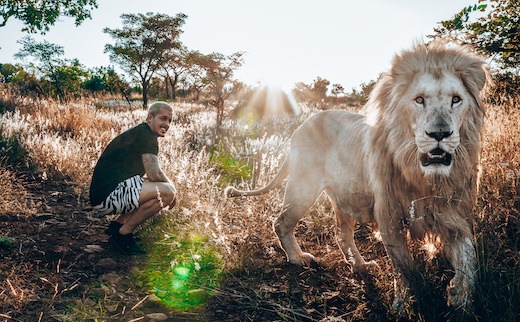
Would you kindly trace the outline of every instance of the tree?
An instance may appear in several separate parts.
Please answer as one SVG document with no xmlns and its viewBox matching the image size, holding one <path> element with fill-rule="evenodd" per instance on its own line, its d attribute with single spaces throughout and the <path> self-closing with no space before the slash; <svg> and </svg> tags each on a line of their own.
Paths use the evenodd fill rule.
<svg viewBox="0 0 520 322">
<path fill-rule="evenodd" d="M 311 86 L 302 82 L 297 82 L 292 90 L 292 93 L 295 98 L 298 102 L 310 102 L 311 98 Z"/>
<path fill-rule="evenodd" d="M 225 102 L 235 91 L 239 87 L 237 82 L 233 79 L 234 70 L 242 66 L 244 52 L 236 52 L 236 53 L 226 56 L 220 53 L 213 53 L 208 56 L 209 60 L 205 61 L 206 75 L 206 80 L 208 84 L 209 96 L 209 103 L 217 109 L 217 126 L 220 126 L 223 120 L 224 112 Z"/>
<path fill-rule="evenodd" d="M 207 78 L 207 67 L 208 63 L 211 59 L 210 55 L 205 55 L 197 51 L 192 51 L 187 54 L 186 59 L 187 68 L 186 72 L 186 76 L 184 80 L 185 85 L 189 88 L 190 92 L 195 92 L 195 96 L 194 100 L 199 102 L 201 91 L 208 86 L 209 82 Z"/>
<path fill-rule="evenodd" d="M 314 98 L 316 102 L 320 102 L 325 100 L 327 96 L 328 86 L 330 85 L 330 81 L 320 78 L 322 77 L 318 77 L 313 81 L 312 88 L 312 92 L 314 96 Z"/>
<path fill-rule="evenodd" d="M 37 42 L 31 36 L 26 36 L 16 42 L 23 47 L 13 56 L 17 59 L 24 61 L 29 69 L 37 73 L 44 75 L 52 72 L 55 66 L 63 64 L 64 60 L 62 57 L 64 54 L 64 48 L 60 45 L 51 43 L 45 40 L 42 42 Z"/>
<path fill-rule="evenodd" d="M 20 66 L 7 63 L 5 64 L 0 64 L 0 82 L 5 83 L 9 83 L 16 75 L 19 71 L 24 69 Z"/>
<path fill-rule="evenodd" d="M 340 84 L 333 84 L 332 87 L 331 94 L 336 97 L 340 95 L 346 93 L 343 91 L 345 91 L 344 87 Z"/>
<path fill-rule="evenodd" d="M 127 101 L 130 106 L 130 96 L 132 92 L 132 89 L 129 83 L 120 75 L 115 71 L 113 67 L 109 67 L 106 71 L 106 85 L 110 93 L 119 94 Z"/>
<path fill-rule="evenodd" d="M 181 43 L 178 39 L 182 32 L 181 28 L 184 24 L 187 16 L 181 13 L 173 17 L 163 14 L 158 14 L 149 13 L 145 14 L 124 14 L 120 16 L 123 21 L 123 29 L 113 29 L 105 28 L 103 31 L 108 34 L 115 40 L 115 44 L 105 44 L 105 52 L 110 53 L 110 60 L 117 64 L 139 83 L 142 87 L 143 107 L 147 108 L 148 102 L 148 87 L 152 78 L 157 71 L 164 66 L 172 50 L 177 49 L 181 47 Z"/>
<path fill-rule="evenodd" d="M 189 69 L 188 62 L 188 49 L 184 46 L 181 45 L 179 48 L 172 48 L 172 50 L 168 52 L 163 67 L 166 92 L 166 97 L 169 98 L 170 97 L 168 87 L 172 88 L 171 89 L 171 97 L 176 100 L 176 92 L 177 88 L 181 75 L 185 73 Z"/>
<path fill-rule="evenodd" d="M 494 71 L 500 80 L 504 80 L 512 84 L 516 84 L 510 90 L 520 93 L 518 86 L 520 82 L 520 19 L 519 0 L 479 0 L 478 3 L 464 8 L 451 19 L 440 22 L 440 26 L 434 30 L 435 34 L 429 37 L 435 38 L 442 37 L 450 37 L 458 40 L 465 44 L 471 44 L 481 53 L 493 58 Z M 472 20 L 469 17 L 478 11 L 487 13 L 488 14 Z"/>
<path fill-rule="evenodd" d="M 298 101 L 307 103 L 314 107 L 316 107 L 325 101 L 327 97 L 328 86 L 329 86 L 331 82 L 318 76 L 310 85 L 300 82 L 296 84 L 292 91 L 294 96 Z"/>
<path fill-rule="evenodd" d="M 43 34 L 49 30 L 49 26 L 53 26 L 60 16 L 64 16 L 74 18 L 76 26 L 80 25 L 84 20 L 91 17 L 91 10 L 97 8 L 97 0 L 34 0 L 30 1 L 10 0 L 0 0 L 0 27 L 5 26 L 8 20 L 12 17 L 21 20 L 25 27 L 21 30 L 33 33 L 38 31 Z"/>
<path fill-rule="evenodd" d="M 92 93 L 98 93 L 109 92 L 109 89 L 107 85 L 107 75 L 106 70 L 108 69 L 104 67 L 95 68 L 91 69 L 87 72 L 87 76 L 82 86 L 86 90 Z"/>
<path fill-rule="evenodd" d="M 31 97 L 35 98 L 43 94 L 41 83 L 37 80 L 35 76 L 25 71 L 23 67 L 19 65 L 8 64 L 0 64 L 0 83 L 9 83 L 15 85 L 15 89 L 19 91 L 22 96 L 27 97 Z"/>
<path fill-rule="evenodd" d="M 41 42 L 36 42 L 31 36 L 27 36 L 18 41 L 23 47 L 13 56 L 26 62 L 26 68 L 36 76 L 39 76 L 40 79 L 49 83 L 51 94 L 61 100 L 68 100 L 70 96 L 79 93 L 80 86 L 86 73 L 83 67 L 77 59 L 69 60 L 62 58 L 64 54 L 64 50 L 62 46 L 45 41 Z"/>
<path fill-rule="evenodd" d="M 86 72 L 84 68 L 77 59 L 74 59 L 56 67 L 53 73 L 49 75 L 51 83 L 53 86 L 56 96 L 61 100 L 69 101 L 72 97 L 76 98 L 81 95 L 81 86 L 88 73 Z"/>
<path fill-rule="evenodd" d="M 121 94 L 123 98 L 129 102 L 131 91 L 130 85 L 116 72 L 112 66 L 107 67 L 100 67 L 94 68 L 89 70 L 86 78 L 82 85 L 83 88 L 93 94 L 97 93 L 106 94 Z"/>
</svg>

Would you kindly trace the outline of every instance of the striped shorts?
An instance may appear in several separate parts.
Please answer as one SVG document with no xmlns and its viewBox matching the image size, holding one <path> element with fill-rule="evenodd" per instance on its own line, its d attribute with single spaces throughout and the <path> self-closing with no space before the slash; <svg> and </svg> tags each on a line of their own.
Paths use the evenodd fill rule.
<svg viewBox="0 0 520 322">
<path fill-rule="evenodd" d="M 100 215 L 119 214 L 123 214 L 131 212 L 135 210 L 139 207 L 139 198 L 144 180 L 140 175 L 136 175 L 119 183 L 116 187 L 101 204 L 94 207 L 94 208 Z"/>
</svg>

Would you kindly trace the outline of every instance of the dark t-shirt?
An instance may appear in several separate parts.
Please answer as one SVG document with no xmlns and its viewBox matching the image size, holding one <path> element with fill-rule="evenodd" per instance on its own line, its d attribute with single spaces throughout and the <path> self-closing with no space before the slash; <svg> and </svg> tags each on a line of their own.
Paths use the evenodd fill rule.
<svg viewBox="0 0 520 322">
<path fill-rule="evenodd" d="M 114 190 L 119 183 L 136 175 L 144 176 L 145 170 L 142 161 L 142 154 L 158 154 L 158 136 L 154 134 L 146 123 L 142 123 L 124 132 L 112 140 L 103 152 L 94 169 L 93 175 L 90 187 L 90 202 L 92 206 L 97 205 L 104 201 L 109 194 Z"/>
</svg>

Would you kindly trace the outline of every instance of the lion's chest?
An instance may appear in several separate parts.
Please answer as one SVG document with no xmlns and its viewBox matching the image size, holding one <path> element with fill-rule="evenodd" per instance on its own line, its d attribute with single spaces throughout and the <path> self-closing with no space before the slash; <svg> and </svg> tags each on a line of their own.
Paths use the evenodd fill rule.
<svg viewBox="0 0 520 322">
<path fill-rule="evenodd" d="M 449 226 L 458 221 L 463 220 L 462 209 L 466 209 L 461 204 L 461 200 L 458 198 L 435 195 L 431 195 L 420 198 L 412 199 L 402 205 L 406 205 L 403 210 L 404 222 L 414 239 L 423 239 L 428 234 L 442 235 L 447 229 L 451 230 Z"/>
</svg>

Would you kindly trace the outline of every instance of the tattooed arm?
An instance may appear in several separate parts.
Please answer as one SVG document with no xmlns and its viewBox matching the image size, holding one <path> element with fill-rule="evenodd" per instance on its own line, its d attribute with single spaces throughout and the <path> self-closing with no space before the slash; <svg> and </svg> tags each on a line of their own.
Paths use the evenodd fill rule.
<svg viewBox="0 0 520 322">
<path fill-rule="evenodd" d="M 145 171 L 149 181 L 154 182 L 167 182 L 171 183 L 171 181 L 165 174 L 160 167 L 157 156 L 152 154 L 142 154 L 142 160 Z"/>
<path fill-rule="evenodd" d="M 175 192 L 175 187 L 171 181 L 162 170 L 159 165 L 158 158 L 156 155 L 150 154 L 143 154 L 142 159 L 143 165 L 149 182 L 162 182 L 169 183 Z M 175 197 L 169 206 L 170 209 L 174 207 L 176 203 L 176 199 Z"/>
</svg>

